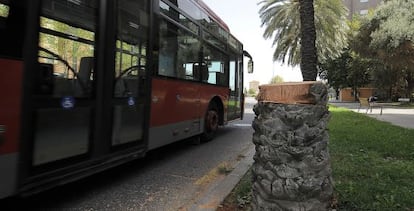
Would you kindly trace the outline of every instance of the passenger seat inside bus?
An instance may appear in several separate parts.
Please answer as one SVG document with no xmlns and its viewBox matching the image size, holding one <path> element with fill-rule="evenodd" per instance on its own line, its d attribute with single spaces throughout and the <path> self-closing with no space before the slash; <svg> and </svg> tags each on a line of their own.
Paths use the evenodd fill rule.
<svg viewBox="0 0 414 211">
<path fill-rule="evenodd" d="M 82 57 L 80 61 L 79 70 L 77 74 L 77 79 L 75 87 L 75 90 L 76 96 L 87 96 L 90 94 L 91 90 L 91 77 L 93 73 L 94 59 L 93 57 Z"/>
<path fill-rule="evenodd" d="M 201 66 L 196 63 L 196 64 L 193 65 L 193 76 L 195 80 L 200 80 L 201 77 L 201 81 L 206 82 L 207 82 L 209 77 L 208 68 L 206 65 L 201 65 Z"/>
</svg>

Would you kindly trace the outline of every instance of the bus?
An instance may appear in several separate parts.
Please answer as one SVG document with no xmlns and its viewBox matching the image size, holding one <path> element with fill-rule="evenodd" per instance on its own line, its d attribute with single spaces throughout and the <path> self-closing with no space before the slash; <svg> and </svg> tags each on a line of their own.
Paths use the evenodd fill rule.
<svg viewBox="0 0 414 211">
<path fill-rule="evenodd" d="M 244 65 L 247 73 L 253 71 L 252 58 L 242 45 L 231 33 L 227 25 L 201 0 L 0 0 L 0 198 L 37 193 L 90 175 L 144 156 L 149 151 L 191 137 L 199 137 L 203 140 L 212 140 L 219 126 L 243 117 L 243 83 Z"/>
</svg>

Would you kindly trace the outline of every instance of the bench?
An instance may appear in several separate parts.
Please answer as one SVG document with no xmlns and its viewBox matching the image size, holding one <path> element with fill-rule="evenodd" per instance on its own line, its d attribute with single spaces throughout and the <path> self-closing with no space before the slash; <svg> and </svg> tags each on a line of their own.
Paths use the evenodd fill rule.
<svg viewBox="0 0 414 211">
<path fill-rule="evenodd" d="M 410 102 L 410 98 L 398 98 L 398 102 L 405 103 L 409 103 Z"/>
<path fill-rule="evenodd" d="M 382 105 L 379 104 L 375 102 L 370 102 L 369 103 L 368 98 L 359 98 L 359 101 L 360 105 L 359 103 L 358 113 L 359 111 L 362 107 L 366 107 L 367 108 L 366 113 L 367 113 L 369 109 L 371 114 L 372 112 L 372 108 L 376 107 L 379 108 L 380 108 L 380 115 L 382 115 L 382 111 L 383 109 Z"/>
</svg>

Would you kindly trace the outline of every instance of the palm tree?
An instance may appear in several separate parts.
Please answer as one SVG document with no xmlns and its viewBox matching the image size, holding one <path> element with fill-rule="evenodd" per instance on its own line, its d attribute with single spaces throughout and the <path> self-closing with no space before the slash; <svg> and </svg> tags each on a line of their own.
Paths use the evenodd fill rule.
<svg viewBox="0 0 414 211">
<path fill-rule="evenodd" d="M 315 43 L 316 41 L 316 34 L 314 16 L 314 5 L 313 7 L 314 1 L 312 0 L 299 0 L 300 23 L 301 23 L 300 27 L 301 31 L 300 35 L 301 39 L 301 50 L 300 48 L 301 56 L 301 61 L 300 66 L 304 82 L 305 81 L 315 81 L 317 76 L 317 55 Z"/>
<path fill-rule="evenodd" d="M 267 39 L 273 39 L 273 45 L 276 46 L 272 60 L 285 62 L 289 65 L 295 66 L 301 64 L 302 52 L 308 55 L 306 51 L 309 47 L 304 47 L 304 52 L 301 49 L 301 42 L 305 44 L 307 40 L 315 42 L 317 55 L 317 62 L 321 63 L 327 59 L 338 57 L 347 44 L 347 28 L 346 19 L 347 9 L 343 4 L 342 0 L 314 0 L 314 5 L 312 0 L 262 0 L 260 3 L 262 6 L 259 12 L 262 22 L 262 26 L 266 26 L 263 36 Z M 315 59 L 313 55 L 310 61 L 305 61 L 312 66 L 311 74 L 307 74 L 307 67 L 301 67 L 304 80 L 312 80 L 316 79 Z M 312 28 L 314 26 L 316 33 L 316 43 Z M 301 12 L 305 14 L 302 17 L 310 17 L 301 19 Z M 314 17 L 314 24 L 306 22 L 312 22 L 311 18 Z M 310 36 L 307 34 L 310 28 Z M 305 36 L 302 41 L 301 35 Z M 306 27 L 301 28 L 302 25 Z"/>
<path fill-rule="evenodd" d="M 256 117 L 253 123 L 254 132 L 253 141 L 256 146 L 255 162 L 252 167 L 252 210 L 328 210 L 330 205 L 333 191 L 329 154 L 327 148 L 329 138 L 326 127 L 329 116 L 326 104 L 326 97 L 319 97 L 314 105 L 271 103 L 257 103 L 254 109 Z M 315 81 L 317 74 L 317 55 L 316 44 L 317 34 L 314 17 L 314 0 L 262 0 L 264 4 L 260 11 L 263 24 L 266 24 L 265 37 L 271 37 L 276 34 L 273 44 L 277 44 L 273 59 L 284 61 L 287 56 L 289 64 L 300 64 L 304 81 Z M 314 84 L 310 90 L 311 96 L 326 96 L 327 92 L 326 87 L 322 83 Z M 319 52 L 322 54 L 324 49 L 320 48 Z M 324 33 L 322 26 L 319 33 Z M 329 43 L 324 40 L 319 43 Z M 315 0 L 321 2 L 327 0 Z"/>
</svg>

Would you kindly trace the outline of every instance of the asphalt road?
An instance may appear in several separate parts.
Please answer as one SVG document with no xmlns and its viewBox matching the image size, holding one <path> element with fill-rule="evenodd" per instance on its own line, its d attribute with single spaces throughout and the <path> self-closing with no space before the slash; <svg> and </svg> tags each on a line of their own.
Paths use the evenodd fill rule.
<svg viewBox="0 0 414 211">
<path fill-rule="evenodd" d="M 217 169 L 230 170 L 245 156 L 255 150 L 251 140 L 253 131 L 251 124 L 254 117 L 252 110 L 255 100 L 247 97 L 244 120 L 235 121 L 220 129 L 216 138 L 210 142 L 194 145 L 187 142 L 182 142 L 154 151 L 146 157 L 92 176 L 85 179 L 44 192 L 27 198 L 2 201 L 1 210 L 28 208 L 32 210 L 152 210 L 156 211 L 165 210 L 190 210 L 193 204 L 198 201 L 215 181 L 222 179 L 225 174 L 218 173 Z"/>
</svg>

